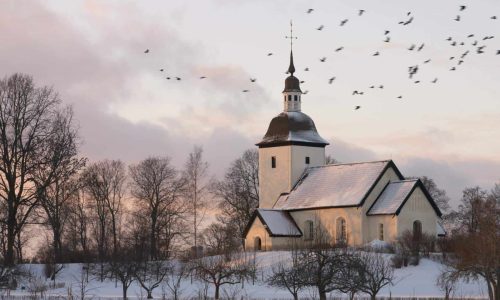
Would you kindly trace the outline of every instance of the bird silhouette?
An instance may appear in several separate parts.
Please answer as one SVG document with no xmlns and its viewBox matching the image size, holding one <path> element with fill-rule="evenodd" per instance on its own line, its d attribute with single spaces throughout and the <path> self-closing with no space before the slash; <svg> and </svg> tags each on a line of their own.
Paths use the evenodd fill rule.
<svg viewBox="0 0 500 300">
<path fill-rule="evenodd" d="M 379 51 L 375 52 L 372 56 L 378 56 L 381 54 L 378 52 Z"/>
<path fill-rule="evenodd" d="M 453 56 L 448 59 L 451 60 L 452 60 L 456 57 Z"/>
<path fill-rule="evenodd" d="M 386 43 L 390 42 L 390 38 L 388 35 L 384 41 L 384 42 L 388 42 Z"/>
<path fill-rule="evenodd" d="M 486 46 L 483 45 L 483 46 L 478 47 L 476 52 L 477 54 L 481 54 L 485 52 L 483 50 Z"/>
<path fill-rule="evenodd" d="M 456 46 L 457 45 L 456 41 L 453 41 L 451 44 L 451 46 Z"/>
<path fill-rule="evenodd" d="M 458 65 L 461 65 L 464 61 L 463 60 L 459 60 L 458 63 Z"/>
<path fill-rule="evenodd" d="M 352 93 L 352 95 L 356 95 L 361 94 L 356 90 L 355 89 Z"/>
<path fill-rule="evenodd" d="M 413 51 L 415 49 L 416 45 L 414 44 L 412 44 L 408 49 L 408 50 Z"/>
<path fill-rule="evenodd" d="M 412 11 L 407 12 L 407 16 L 408 16 L 412 13 L 411 12 Z"/>
<path fill-rule="evenodd" d="M 248 90 L 246 90 L 246 89 L 241 92 L 246 93 L 250 91 Z"/>
<path fill-rule="evenodd" d="M 474 34 L 470 34 L 466 37 L 469 38 L 474 37 Z"/>
<path fill-rule="evenodd" d="M 320 58 L 320 60 L 321 62 L 325 62 L 326 61 L 326 57 L 324 57 Z"/>
<path fill-rule="evenodd" d="M 354 106 L 356 107 L 353 109 L 358 110 L 362 107 L 360 106 Z"/>
<path fill-rule="evenodd" d="M 401 94 L 400 96 L 396 97 L 399 99 L 402 99 L 403 98 Z"/>
<path fill-rule="evenodd" d="M 420 81 L 418 80 L 413 82 L 416 84 L 420 83 Z"/>
<path fill-rule="evenodd" d="M 379 85 L 379 89 L 383 89 L 384 87 L 384 85 Z"/>
<path fill-rule="evenodd" d="M 317 30 L 321 31 L 324 27 L 324 25 L 320 25 L 317 29 Z"/>
<path fill-rule="evenodd" d="M 200 79 L 205 79 L 207 77 L 205 76 L 201 76 Z"/>
<path fill-rule="evenodd" d="M 308 15 L 309 14 L 313 12 L 315 10 L 311 8 L 307 10 Z"/>
<path fill-rule="evenodd" d="M 490 19 L 496 20 L 497 18 L 497 16 L 494 16 L 490 17 Z"/>
<path fill-rule="evenodd" d="M 274 54 L 272 53 L 268 53 L 267 56 L 272 56 Z"/>
<path fill-rule="evenodd" d="M 454 67 L 450 68 L 450 71 L 455 71 L 456 69 L 457 68 Z"/>
<path fill-rule="evenodd" d="M 309 68 L 307 67 L 303 70 L 305 71 L 309 71 Z"/>
<path fill-rule="evenodd" d="M 469 52 L 469 50 L 468 50 L 462 54 L 461 57 L 462 58 L 464 58 Z"/>
<path fill-rule="evenodd" d="M 372 89 L 376 87 L 373 85 L 372 86 L 368 87 Z"/>
<path fill-rule="evenodd" d="M 338 52 L 344 49 L 344 47 L 342 46 L 340 47 L 336 49 L 335 48 L 335 52 Z"/>
<path fill-rule="evenodd" d="M 345 19 L 340 22 L 340 26 L 344 26 L 348 21 L 348 19 Z"/>
<path fill-rule="evenodd" d="M 166 77 L 167 81 L 168 80 L 172 79 L 170 77 Z"/>
<path fill-rule="evenodd" d="M 329 79 L 329 84 L 332 84 L 333 82 L 336 78 L 337 77 L 333 77 Z"/>
<path fill-rule="evenodd" d="M 466 44 L 463 42 L 460 43 L 461 47 L 462 46 Z"/>
<path fill-rule="evenodd" d="M 427 59 L 429 60 L 424 61 L 424 63 L 428 63 L 432 60 L 431 59 Z"/>
<path fill-rule="evenodd" d="M 389 30 L 385 30 L 384 35 L 386 35 L 390 33 L 390 31 Z"/>
<path fill-rule="evenodd" d="M 465 5 L 461 5 L 460 7 L 460 11 L 462 11 L 466 9 L 466 6 Z"/>
<path fill-rule="evenodd" d="M 175 76 L 176 80 L 180 81 L 182 79 L 180 77 L 176 77 Z"/>
<path fill-rule="evenodd" d="M 500 50 L 497 50 L 496 53 L 496 55 L 500 55 Z"/>
<path fill-rule="evenodd" d="M 473 46 L 477 46 L 478 42 L 476 39 L 471 45 Z"/>
<path fill-rule="evenodd" d="M 310 91 L 306 90 L 301 94 L 305 95 L 309 93 L 308 92 Z"/>
<path fill-rule="evenodd" d="M 250 78 L 251 83 L 252 82 L 255 82 L 256 80 L 256 78 Z"/>
<path fill-rule="evenodd" d="M 147 49 L 143 52 L 146 54 L 150 52 L 150 51 L 151 50 Z"/>
<path fill-rule="evenodd" d="M 366 10 L 360 9 L 358 13 L 359 16 L 362 16 L 365 11 Z"/>
<path fill-rule="evenodd" d="M 303 81 L 300 81 L 301 84 L 306 82 L 302 80 Z"/>
<path fill-rule="evenodd" d="M 449 37 L 445 40 L 448 41 L 452 41 L 452 37 Z"/>
<path fill-rule="evenodd" d="M 160 72 L 163 72 L 164 71 L 163 67 L 161 70 L 160 68 Z"/>
<path fill-rule="evenodd" d="M 455 19 L 454 20 L 456 21 L 460 21 L 461 18 L 460 15 L 457 15 Z"/>
<path fill-rule="evenodd" d="M 414 18 L 413 17 L 409 17 L 411 18 L 407 21 L 403 23 L 403 25 L 407 25 L 411 23 L 412 22 Z"/>
<path fill-rule="evenodd" d="M 422 43 L 417 50 L 417 51 L 421 51 L 424 47 L 424 45 L 426 44 Z"/>
<path fill-rule="evenodd" d="M 436 78 L 430 82 L 435 83 L 438 81 L 438 78 Z"/>
</svg>

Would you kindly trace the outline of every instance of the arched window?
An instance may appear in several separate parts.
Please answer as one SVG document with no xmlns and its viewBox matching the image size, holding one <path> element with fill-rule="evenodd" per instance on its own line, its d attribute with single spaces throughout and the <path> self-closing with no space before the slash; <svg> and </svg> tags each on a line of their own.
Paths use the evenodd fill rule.
<svg viewBox="0 0 500 300">
<path fill-rule="evenodd" d="M 344 218 L 340 217 L 336 220 L 336 236 L 337 242 L 342 243 L 348 242 L 347 241 L 347 237 L 346 222 Z"/>
<path fill-rule="evenodd" d="M 422 236 L 422 225 L 420 221 L 418 220 L 417 220 L 413 222 L 413 236 L 414 240 L 420 240 Z"/>
<path fill-rule="evenodd" d="M 291 101 L 292 99 L 292 95 L 288 95 L 288 101 Z"/>
<path fill-rule="evenodd" d="M 298 96 L 296 95 L 294 95 L 294 101 L 297 101 L 298 100 Z"/>
<path fill-rule="evenodd" d="M 313 221 L 309 220 L 308 219 L 305 223 L 304 228 L 304 239 L 307 240 L 312 240 L 314 237 L 314 225 Z"/>
<path fill-rule="evenodd" d="M 385 224 L 381 223 L 379 225 L 379 240 L 383 241 L 384 239 L 384 225 Z"/>
<path fill-rule="evenodd" d="M 261 240 L 260 237 L 255 237 L 254 242 L 254 249 L 255 251 L 259 251 L 262 250 Z"/>
</svg>

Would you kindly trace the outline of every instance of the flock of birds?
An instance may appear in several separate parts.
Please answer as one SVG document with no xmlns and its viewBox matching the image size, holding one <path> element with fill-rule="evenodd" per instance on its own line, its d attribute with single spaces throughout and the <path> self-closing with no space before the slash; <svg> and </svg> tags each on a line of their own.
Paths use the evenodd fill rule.
<svg viewBox="0 0 500 300">
<path fill-rule="evenodd" d="M 445 39 L 451 47 L 461 47 L 470 45 L 475 48 L 465 50 L 458 57 L 450 56 L 448 61 L 457 61 L 456 66 L 452 66 L 448 71 L 456 71 L 458 66 L 464 63 L 466 57 L 472 54 L 483 54 L 487 46 L 484 42 L 496 38 L 493 36 L 478 37 L 474 34 L 468 34 L 464 40 L 457 40 L 450 36 Z M 413 65 L 408 67 L 408 75 L 414 84 L 419 84 L 421 80 L 413 80 L 414 78 L 425 64 L 430 63 L 432 59 L 428 58 L 420 64 Z M 406 13 L 405 18 L 397 23 L 398 25 L 407 26 L 411 24 L 414 20 L 414 16 L 411 11 Z M 418 44 L 412 44 L 406 49 L 409 51 L 421 52 L 424 48 L 426 43 L 420 43 Z M 453 20 L 459 23 L 462 19 L 460 14 L 467 9 L 467 5 L 460 5 L 458 9 L 459 12 Z M 391 42 L 390 30 L 385 30 L 383 42 L 387 43 Z M 362 90 L 354 90 L 351 96 L 362 96 L 366 93 Z M 183 78 L 176 76 L 166 76 L 167 80 L 181 81 Z M 385 89 L 383 84 L 369 86 L 370 89 Z M 349 19 L 344 19 L 340 21 L 339 26 L 345 26 L 349 21 Z M 363 9 L 359 9 L 357 15 L 361 17 L 367 12 Z M 328 79 L 328 84 L 332 84 L 336 79 L 336 75 Z M 344 50 L 344 46 L 340 46 L 333 51 L 340 52 Z M 322 31 L 326 26 L 321 25 L 316 28 L 317 31 Z M 371 55 L 375 57 L 381 55 L 380 51 L 376 51 Z M 258 79 L 250 77 L 249 81 L 254 84 Z M 313 13 L 314 9 L 311 8 L 306 11 L 307 15 Z M 327 57 L 322 57 L 318 60 L 323 63 L 327 60 Z M 429 82 L 435 84 L 438 82 L 438 77 Z M 356 105 L 353 110 L 359 110 L 362 106 Z M 146 49 L 143 53 L 147 54 L 151 53 L 150 49 Z M 274 55 L 273 51 L 267 53 L 267 57 Z M 243 89 L 242 92 L 246 93 L 250 92 L 250 89 Z M 488 17 L 492 20 L 497 20 L 497 16 Z M 206 76 L 198 76 L 200 80 L 206 79 Z M 403 99 L 403 95 L 398 95 L 396 99 Z M 500 55 L 500 50 L 496 50 L 496 55 Z M 303 70 L 307 72 L 311 69 L 307 67 Z M 305 90 L 302 94 L 307 94 L 309 90 Z M 164 67 L 158 70 L 164 72 Z M 304 84 L 304 81 L 299 82 Z"/>
</svg>

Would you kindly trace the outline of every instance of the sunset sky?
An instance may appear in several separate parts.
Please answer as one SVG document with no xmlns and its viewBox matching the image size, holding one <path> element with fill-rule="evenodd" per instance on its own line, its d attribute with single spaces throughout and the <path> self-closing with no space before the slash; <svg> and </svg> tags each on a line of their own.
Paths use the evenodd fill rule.
<svg viewBox="0 0 500 300">
<path fill-rule="evenodd" d="M 487 188 L 500 181 L 500 54 L 500 0 L 460 1 L 453 0 L 319 1 L 250 1 L 228 0 L 186 1 L 31 1 L 5 0 L 0 2 L 0 77 L 17 72 L 32 74 L 38 85 L 51 85 L 58 91 L 63 102 L 73 106 L 82 138 L 81 153 L 93 160 L 109 158 L 134 163 L 150 155 L 170 156 L 179 168 L 194 145 L 203 145 L 213 176 L 221 176 L 231 161 L 256 143 L 264 135 L 270 120 L 282 110 L 281 97 L 289 55 L 289 21 L 293 20 L 295 33 L 299 38 L 294 42 L 295 76 L 304 81 L 301 88 L 310 92 L 303 96 L 302 111 L 312 117 L 320 134 L 331 143 L 326 151 L 342 162 L 388 159 L 392 158 L 406 176 L 426 175 L 435 179 L 457 204 L 462 188 L 477 185 Z M 419 64 L 419 70 L 412 80 L 408 76 L 408 67 Z M 417 46 L 424 45 L 422 51 L 406 50 L 413 44 Z M 476 54 L 477 46 L 486 45 L 483 54 Z M 469 50 L 461 65 L 456 65 L 461 55 Z M 408 25 L 397 24 L 411 17 L 415 19 Z M 166 76 L 181 77 L 182 81 L 166 80 Z M 371 85 L 384 85 L 384 89 L 369 89 Z M 364 95 L 351 95 L 354 90 L 363 91 Z M 458 43 L 451 47 L 448 36 Z M 339 26 L 342 19 L 349 19 L 344 26 Z M 327 80 L 334 76 L 336 80 L 330 85 Z M 362 16 L 358 16 L 358 9 L 366 10 Z M 391 39 L 389 43 L 383 42 L 388 35 Z M 461 12 L 459 5 L 468 6 Z M 484 36 L 496 36 L 484 41 Z"/>
</svg>

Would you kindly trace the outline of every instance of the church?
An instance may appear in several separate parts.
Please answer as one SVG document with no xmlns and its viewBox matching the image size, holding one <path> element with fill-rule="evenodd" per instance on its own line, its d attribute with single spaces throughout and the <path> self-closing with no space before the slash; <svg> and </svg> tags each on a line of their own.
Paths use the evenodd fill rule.
<svg viewBox="0 0 500 300">
<path fill-rule="evenodd" d="M 325 148 L 330 144 L 320 136 L 312 119 L 301 110 L 302 93 L 299 79 L 294 76 L 295 70 L 292 51 L 289 67 L 282 98 L 283 111 L 271 120 L 267 131 L 261 141 L 257 143 L 259 156 L 259 207 L 255 212 L 244 233 L 245 246 L 246 250 L 275 250 L 289 248 L 292 241 L 297 245 L 305 245 L 314 239 L 318 228 L 334 243 L 342 242 L 352 246 L 361 246 L 376 240 L 391 242 L 408 229 L 418 236 L 423 232 L 436 236 L 444 233 L 439 224 L 441 212 L 421 181 L 417 179 L 406 180 L 392 160 L 331 164 L 325 164 Z"/>
</svg>

